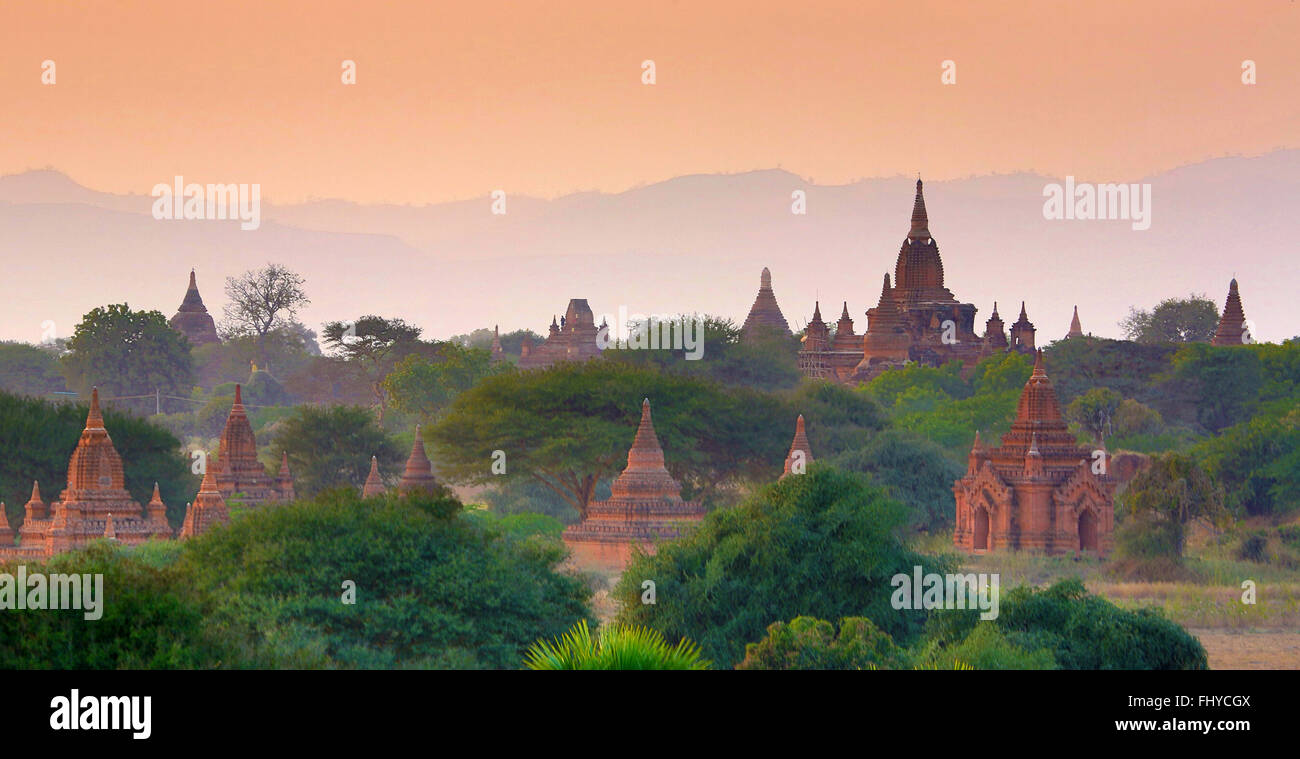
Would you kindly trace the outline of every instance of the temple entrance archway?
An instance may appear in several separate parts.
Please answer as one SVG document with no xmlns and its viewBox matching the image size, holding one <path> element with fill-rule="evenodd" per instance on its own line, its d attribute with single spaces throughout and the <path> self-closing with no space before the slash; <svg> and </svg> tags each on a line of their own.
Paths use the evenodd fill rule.
<svg viewBox="0 0 1300 759">
<path fill-rule="evenodd" d="M 989 528 L 989 517 L 988 512 L 981 507 L 976 509 L 974 520 L 974 539 L 973 548 L 977 550 L 988 550 Z"/>
<path fill-rule="evenodd" d="M 1079 516 L 1078 525 L 1079 549 L 1083 550 L 1098 551 L 1098 539 L 1097 520 L 1090 510 L 1085 509 Z"/>
</svg>

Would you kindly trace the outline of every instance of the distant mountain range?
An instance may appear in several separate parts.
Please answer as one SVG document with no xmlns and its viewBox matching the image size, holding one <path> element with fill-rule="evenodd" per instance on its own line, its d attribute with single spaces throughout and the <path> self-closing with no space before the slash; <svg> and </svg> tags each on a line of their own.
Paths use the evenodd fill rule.
<svg viewBox="0 0 1300 759">
<path fill-rule="evenodd" d="M 771 268 L 777 300 L 793 328 L 803 327 L 817 299 L 831 321 L 846 301 L 860 333 L 909 226 L 915 177 L 875 178 L 837 186 L 818 186 L 784 170 L 685 176 L 613 194 L 579 193 L 550 200 L 507 195 L 505 215 L 493 215 L 491 197 L 421 206 L 364 205 L 334 200 L 282 206 L 263 204 L 261 228 L 242 232 L 237 221 L 159 221 L 151 217 L 152 197 L 96 192 L 51 169 L 0 177 L 0 252 L 5 263 L 0 311 L 0 339 L 39 341 L 46 320 L 64 337 L 89 308 L 118 301 L 174 314 L 193 266 L 206 304 L 219 321 L 225 278 L 273 260 L 303 273 L 312 302 L 300 318 L 315 330 L 321 322 L 373 313 L 415 321 L 433 338 L 489 326 L 540 331 L 575 297 L 588 299 L 596 314 L 702 312 L 743 320 L 757 292 L 760 269 Z M 943 257 L 946 286 L 962 301 L 977 304 L 980 326 L 996 300 L 1006 322 L 1015 320 L 1022 299 L 1043 343 L 1064 336 L 1077 303 L 1084 331 L 1115 338 L 1130 306 L 1150 307 L 1163 298 L 1203 292 L 1222 307 L 1230 277 L 1237 276 L 1247 316 L 1261 339 L 1278 340 L 1300 334 L 1300 215 L 1300 150 L 1249 158 L 1223 157 L 1152 176 L 1152 228 L 1135 232 L 1127 221 L 1045 220 L 1043 187 L 1064 178 L 1011 173 L 924 184 L 931 229 Z M 792 214 L 792 191 L 806 192 L 807 214 Z M 188 182 L 239 181 L 232 178 L 185 177 Z"/>
</svg>

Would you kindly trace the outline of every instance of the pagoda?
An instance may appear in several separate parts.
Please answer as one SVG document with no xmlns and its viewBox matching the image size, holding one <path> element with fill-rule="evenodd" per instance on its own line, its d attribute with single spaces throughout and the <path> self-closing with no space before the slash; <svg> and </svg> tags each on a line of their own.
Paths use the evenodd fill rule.
<svg viewBox="0 0 1300 759">
<path fill-rule="evenodd" d="M 975 333 L 975 305 L 959 302 L 945 284 L 945 271 L 937 243 L 931 234 L 922 181 L 917 179 L 909 230 L 897 254 L 892 280 L 888 274 L 876 307 L 867 311 L 867 330 L 859 341 L 853 334 L 846 307 L 834 340 L 821 340 L 819 306 L 816 310 L 799 355 L 799 367 L 806 376 L 823 377 L 850 385 L 872 380 L 885 370 L 913 362 L 936 367 L 953 360 L 959 361 L 968 373 L 980 359 L 1009 349 L 1031 354 L 1034 348 L 1034 328 L 1022 309 L 1021 319 L 1013 328 L 1010 342 L 995 309 L 983 335 Z"/>
<path fill-rule="evenodd" d="M 653 426 L 649 401 L 645 398 L 642 407 L 641 419 L 629 454 L 627 468 L 613 481 L 609 500 L 590 502 L 584 521 L 566 528 L 562 538 L 571 551 L 574 563 L 580 566 L 608 571 L 621 571 L 631 557 L 634 545 L 650 553 L 654 553 L 656 541 L 677 538 L 683 523 L 700 521 L 705 513 L 699 501 L 684 501 L 680 495 L 680 485 L 666 470 L 662 451 Z"/>
<path fill-rule="evenodd" d="M 287 454 L 283 456 L 279 477 L 272 477 L 258 459 L 255 437 L 242 402 L 242 386 L 237 383 L 233 404 L 219 441 L 217 471 L 215 483 L 224 500 L 228 502 L 233 500 L 245 506 L 257 506 L 265 503 L 290 500 L 294 498 L 293 482 L 288 467 Z"/>
<path fill-rule="evenodd" d="M 1077 305 L 1075 305 L 1071 322 L 1068 332 L 1065 339 L 1069 339 L 1084 336 L 1081 326 L 1081 324 L 1078 313 Z"/>
<path fill-rule="evenodd" d="M 179 537 L 183 539 L 203 534 L 216 525 L 228 523 L 230 519 L 228 509 L 210 468 L 205 474 L 195 499 L 188 507 Z"/>
<path fill-rule="evenodd" d="M 66 487 L 57 500 L 46 505 L 42 500 L 38 484 L 33 482 L 32 497 L 25 506 L 25 519 L 19 531 L 19 545 L 13 545 L 11 529 L 6 536 L 7 520 L 0 528 L 0 558 L 46 558 L 84 545 L 93 540 L 107 536 L 129 545 L 140 544 L 152 538 L 171 538 L 173 531 L 166 518 L 165 511 L 155 483 L 154 496 L 147 509 L 133 499 L 125 488 L 123 464 L 104 425 L 97 388 L 92 390 L 91 402 L 85 426 L 69 461 Z"/>
<path fill-rule="evenodd" d="M 438 483 L 432 471 L 432 465 L 426 453 L 420 426 L 415 427 L 415 437 L 412 449 L 405 466 L 404 471 L 398 485 L 398 490 L 403 496 L 416 492 L 433 493 L 439 488 Z M 377 462 L 372 458 L 372 471 L 377 475 Z"/>
<path fill-rule="evenodd" d="M 361 494 L 363 498 L 370 498 L 379 496 L 384 494 L 386 490 L 378 468 L 377 457 L 372 455 L 369 472 L 366 480 L 363 486 Z"/>
<path fill-rule="evenodd" d="M 212 316 L 208 313 L 197 288 L 195 271 L 191 270 L 189 284 L 182 303 L 169 322 L 171 327 L 186 337 L 193 346 L 220 342 Z"/>
<path fill-rule="evenodd" d="M 1109 456 L 1104 450 L 1081 447 L 1066 425 L 1039 349 L 1033 370 L 1019 400 L 1016 418 L 997 448 L 985 448 L 976 432 L 965 475 L 953 484 L 956 507 L 955 546 L 967 552 L 980 553 L 991 550 L 1021 550 L 1049 554 L 1083 551 L 1104 555 L 1111 551 L 1116 483 L 1108 474 Z"/>
<path fill-rule="evenodd" d="M 565 361 L 584 361 L 598 356 L 602 353 L 597 340 L 600 329 L 594 322 L 594 315 L 586 299 L 570 299 L 565 315 L 557 322 L 554 316 L 547 337 L 542 343 L 535 346 L 529 342 L 526 349 L 521 347 L 521 355 L 518 364 L 519 368 L 546 368 Z"/>
<path fill-rule="evenodd" d="M 765 333 L 774 333 L 789 336 L 791 332 L 773 293 L 770 270 L 766 267 L 761 270 L 759 290 L 741 329 L 741 338 L 751 340 Z"/>
<path fill-rule="evenodd" d="M 1245 344 L 1253 341 L 1249 333 L 1240 296 L 1238 290 L 1238 283 L 1234 276 L 1230 282 L 1228 296 L 1214 336 L 1211 341 L 1212 346 L 1233 346 Z"/>
<path fill-rule="evenodd" d="M 784 470 L 781 479 L 792 474 L 806 474 L 807 468 L 814 460 L 806 434 L 804 418 L 801 413 L 797 418 L 795 432 L 790 449 L 785 460 Z"/>
</svg>

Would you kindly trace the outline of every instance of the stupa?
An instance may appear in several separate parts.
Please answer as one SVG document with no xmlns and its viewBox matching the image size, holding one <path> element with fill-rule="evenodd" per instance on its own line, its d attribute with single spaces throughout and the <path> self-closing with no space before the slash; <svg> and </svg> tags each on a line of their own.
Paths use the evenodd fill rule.
<svg viewBox="0 0 1300 759">
<path fill-rule="evenodd" d="M 1241 299 L 1239 294 L 1237 281 L 1234 277 L 1230 282 L 1227 299 L 1214 336 L 1211 343 L 1216 346 L 1230 346 L 1241 345 L 1253 340 L 1248 331 Z"/>
<path fill-rule="evenodd" d="M 220 342 L 212 316 L 208 313 L 197 288 L 195 271 L 191 270 L 189 284 L 182 303 L 169 323 L 172 328 L 186 336 L 191 344 L 195 346 Z"/>
<path fill-rule="evenodd" d="M 609 500 L 590 502 L 585 520 L 566 529 L 562 537 L 572 553 L 572 559 L 578 566 L 606 571 L 620 571 L 631 557 L 633 545 L 652 553 L 657 541 L 679 537 L 682 524 L 702 519 L 705 513 L 699 502 L 682 500 L 679 484 L 666 470 L 662 451 L 653 426 L 649 400 L 644 399 L 641 418 L 629 455 L 627 468 L 613 481 Z"/>
<path fill-rule="evenodd" d="M 765 333 L 789 336 L 791 332 L 774 295 L 770 270 L 765 267 L 761 272 L 759 290 L 741 329 L 742 339 L 751 339 L 761 336 Z"/>
</svg>

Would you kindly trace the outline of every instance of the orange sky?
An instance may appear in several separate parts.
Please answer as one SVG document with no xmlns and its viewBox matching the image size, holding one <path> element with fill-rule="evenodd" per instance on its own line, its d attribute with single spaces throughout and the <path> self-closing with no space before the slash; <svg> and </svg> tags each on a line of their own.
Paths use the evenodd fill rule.
<svg viewBox="0 0 1300 759">
<path fill-rule="evenodd" d="M 1300 147 L 1300 4 L 1286 0 L 1194 1 L 773 2 L 512 0 L 490 3 L 227 0 L 69 2 L 6 0 L 0 6 L 0 174 L 50 166 L 97 190 L 141 193 L 179 173 L 196 182 L 261 182 L 264 202 L 291 202 L 313 197 L 417 203 L 481 196 L 495 189 L 549 197 L 584 189 L 613 191 L 682 174 L 783 167 L 823 184 L 919 171 L 933 179 L 1022 170 L 1116 182 L 1215 156 Z M 358 85 L 339 83 L 344 58 L 358 62 Z M 1258 85 L 1241 84 L 1242 59 L 1258 62 Z M 940 85 L 942 60 L 957 62 L 957 85 Z M 57 61 L 57 85 L 39 83 L 44 59 Z M 642 85 L 640 62 L 656 61 L 658 84 Z"/>
</svg>

